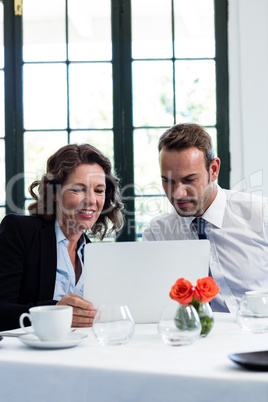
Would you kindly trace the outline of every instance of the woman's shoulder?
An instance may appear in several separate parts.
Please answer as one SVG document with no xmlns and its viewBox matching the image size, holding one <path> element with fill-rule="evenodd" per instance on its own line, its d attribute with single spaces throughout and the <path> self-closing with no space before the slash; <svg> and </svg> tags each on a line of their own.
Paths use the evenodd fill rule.
<svg viewBox="0 0 268 402">
<path fill-rule="evenodd" d="M 18 214 L 11 213 L 6 215 L 3 219 L 1 223 L 1 226 L 5 226 L 21 228 L 27 229 L 40 229 L 40 228 L 49 224 L 53 224 L 53 222 L 48 222 L 46 221 L 42 218 L 37 216 L 33 216 Z"/>
</svg>

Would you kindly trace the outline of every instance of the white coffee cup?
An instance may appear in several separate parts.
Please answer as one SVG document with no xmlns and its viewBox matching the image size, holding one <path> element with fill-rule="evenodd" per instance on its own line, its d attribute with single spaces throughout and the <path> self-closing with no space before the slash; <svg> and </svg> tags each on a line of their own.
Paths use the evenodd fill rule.
<svg viewBox="0 0 268 402">
<path fill-rule="evenodd" d="M 263 315 L 268 317 L 268 291 L 246 291 L 245 294 L 247 300 L 248 306 L 253 313 Z"/>
<path fill-rule="evenodd" d="M 29 313 L 24 313 L 21 315 L 19 320 L 21 328 L 22 328 L 27 332 L 33 332 L 29 328 L 24 326 L 24 319 L 27 317 L 30 321 L 34 330 L 34 334 L 42 341 L 58 341 L 62 340 L 66 338 L 71 329 L 72 318 L 73 308 L 70 306 L 65 306 L 54 305 L 50 306 L 45 306 L 33 307 L 29 309 Z"/>
</svg>

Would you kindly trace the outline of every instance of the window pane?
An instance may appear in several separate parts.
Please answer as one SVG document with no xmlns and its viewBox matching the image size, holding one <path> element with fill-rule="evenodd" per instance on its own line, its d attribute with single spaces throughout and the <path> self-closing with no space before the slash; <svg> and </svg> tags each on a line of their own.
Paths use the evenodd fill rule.
<svg viewBox="0 0 268 402">
<path fill-rule="evenodd" d="M 195 58 L 200 57 L 204 58 L 209 57 L 214 57 L 215 53 L 214 24 L 214 0 L 174 0 L 175 24 L 174 23 L 175 30 L 175 57 L 180 58 L 184 57 Z M 159 29 L 159 33 L 161 33 L 163 29 Z"/>
<path fill-rule="evenodd" d="M 134 126 L 155 126 L 160 125 L 169 126 L 173 124 L 173 97 L 172 74 L 172 62 L 162 61 L 153 61 L 141 62 L 137 61 L 132 63 L 133 75 L 133 114 Z"/>
<path fill-rule="evenodd" d="M 164 191 L 162 186 L 160 172 L 158 156 L 158 144 L 159 138 L 165 130 L 163 129 L 140 129 L 134 131 L 134 155 L 135 177 L 135 194 L 137 197 L 135 203 L 136 232 L 141 235 L 146 226 L 153 217 L 163 212 L 167 212 L 171 210 L 171 206 L 168 200 L 164 195 Z M 145 195 L 151 195 L 148 197 Z"/>
<path fill-rule="evenodd" d="M 111 63 L 88 63 L 84 64 L 70 64 L 70 82 L 69 86 L 70 90 L 70 126 L 73 128 L 113 128 L 113 108 L 112 103 L 113 99 L 112 94 L 112 67 Z"/>
<path fill-rule="evenodd" d="M 1 115 L 0 122 L 0 137 L 4 137 L 5 135 L 5 122 L 4 118 L 5 114 L 4 105 L 4 72 L 2 71 L 0 71 L 0 117 Z"/>
<path fill-rule="evenodd" d="M 0 205 L 4 205 L 5 203 L 5 193 L 6 195 L 5 188 L 5 142 L 2 138 L 0 141 L 0 169 L 1 173 L 0 178 Z"/>
<path fill-rule="evenodd" d="M 172 39 L 171 16 L 171 1 L 163 0 L 134 0 L 132 3 L 132 58 L 167 58 L 172 57 Z"/>
<path fill-rule="evenodd" d="M 25 187 L 25 194 L 27 198 L 30 197 L 28 190 L 29 185 L 35 180 L 39 180 L 45 172 L 47 159 L 55 152 L 61 147 L 67 144 L 67 132 L 26 132 L 24 136 L 24 155 Z"/>
<path fill-rule="evenodd" d="M 0 223 L 6 214 L 6 209 L 3 207 L 1 207 L 0 210 Z"/>
<path fill-rule="evenodd" d="M 65 20 L 65 0 L 23 0 L 23 40 L 24 44 L 23 49 L 23 55 L 24 61 L 57 61 L 66 59 Z"/>
<path fill-rule="evenodd" d="M 68 0 L 68 10 L 69 32 L 68 36 L 69 40 L 69 46 L 68 51 L 70 60 L 112 60 L 111 37 L 111 0 Z"/>
<path fill-rule="evenodd" d="M 0 178 L 0 205 L 4 207 L 0 207 L 0 221 L 2 220 L 6 213 L 5 207 L 4 206 L 6 201 L 5 193 L 6 195 L 5 188 L 6 188 L 5 184 L 5 139 L 4 141 L 5 133 L 5 122 L 4 118 L 5 114 L 4 107 L 4 71 L 2 70 L 0 72 L 0 117 L 1 115 L 0 122 L 0 169 L 1 173 Z M 3 3 L 1 0 L 0 5 L 0 69 L 4 68 L 4 57 L 3 34 Z"/>
<path fill-rule="evenodd" d="M 37 65 L 24 65 L 24 125 L 26 129 L 56 129 L 60 128 L 65 129 L 67 125 L 67 111 L 66 66 L 57 64 L 43 64 Z"/>
<path fill-rule="evenodd" d="M 196 122 L 205 125 L 215 125 L 216 121 L 215 69 L 215 61 L 208 61 L 202 60 L 200 61 L 178 61 L 175 66 L 176 72 L 176 117 L 178 123 L 185 122 Z"/>
<path fill-rule="evenodd" d="M 113 132 L 111 131 L 72 131 L 70 135 L 70 142 L 73 143 L 79 143 L 77 144 L 87 143 L 94 146 L 100 150 L 105 156 L 109 158 L 113 165 L 114 152 L 113 154 Z"/>
<path fill-rule="evenodd" d="M 158 147 L 158 141 L 160 136 L 166 130 L 160 129 L 156 130 L 152 129 L 140 129 L 138 130 L 134 130 L 134 154 L 135 194 L 138 195 L 158 194 L 156 195 L 164 194 L 161 182 L 159 166 Z"/>
<path fill-rule="evenodd" d="M 208 128 L 206 129 L 210 136 L 211 136 L 214 150 L 216 155 L 217 155 L 217 130 L 214 128 Z"/>
<path fill-rule="evenodd" d="M 136 216 L 135 214 L 136 222 L 136 230 L 138 234 L 143 232 L 146 228 L 150 220 L 161 213 L 170 212 L 172 207 L 168 200 L 166 196 L 157 197 L 156 196 L 152 197 L 137 197 L 135 200 L 135 206 Z"/>
<path fill-rule="evenodd" d="M 0 70 L 0 116 L 2 116 L 0 119 L 0 137 L 4 137 L 5 129 L 5 123 L 4 118 L 5 114 L 4 105 L 4 71 Z M 0 69 L 4 68 L 4 56 L 3 37 L 3 4 L 4 3 L 0 2 Z"/>
<path fill-rule="evenodd" d="M 3 68 L 4 66 L 4 54 L 3 37 L 3 10 L 3 4 L 4 3 L 0 2 L 0 68 Z"/>
</svg>

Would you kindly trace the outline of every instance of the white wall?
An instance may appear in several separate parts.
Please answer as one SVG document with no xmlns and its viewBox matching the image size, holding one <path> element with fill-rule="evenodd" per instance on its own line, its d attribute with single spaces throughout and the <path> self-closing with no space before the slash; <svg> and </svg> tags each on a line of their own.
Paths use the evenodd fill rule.
<svg viewBox="0 0 268 402">
<path fill-rule="evenodd" d="M 230 128 L 231 174 L 231 188 L 243 189 L 248 192 L 262 193 L 268 197 L 268 126 L 267 122 L 268 112 L 268 0 L 229 0 L 229 23 L 228 27 L 229 33 L 229 84 Z"/>
</svg>

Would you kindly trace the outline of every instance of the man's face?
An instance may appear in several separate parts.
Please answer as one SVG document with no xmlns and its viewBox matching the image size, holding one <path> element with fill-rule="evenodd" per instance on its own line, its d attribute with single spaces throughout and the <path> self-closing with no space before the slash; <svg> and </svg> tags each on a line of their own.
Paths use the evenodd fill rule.
<svg viewBox="0 0 268 402">
<path fill-rule="evenodd" d="M 193 147 L 182 151 L 170 150 L 161 149 L 160 154 L 160 166 L 163 188 L 170 202 L 174 207 L 180 216 L 197 216 L 202 215 L 212 202 L 216 196 L 217 190 L 215 183 L 219 170 L 220 162 L 217 157 L 212 161 L 208 172 L 206 168 L 204 154 L 198 149 Z"/>
</svg>

